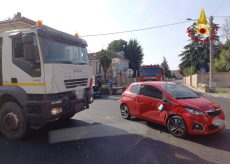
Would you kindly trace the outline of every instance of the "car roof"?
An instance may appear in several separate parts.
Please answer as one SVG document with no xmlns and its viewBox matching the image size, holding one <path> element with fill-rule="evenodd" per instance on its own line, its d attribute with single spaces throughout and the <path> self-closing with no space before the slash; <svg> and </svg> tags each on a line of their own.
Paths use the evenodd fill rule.
<svg viewBox="0 0 230 164">
<path fill-rule="evenodd" d="M 143 82 L 134 82 L 130 85 L 139 84 L 141 84 L 139 85 L 144 84 L 149 85 L 158 86 L 166 84 L 175 84 L 177 83 L 163 81 L 145 81 Z"/>
</svg>

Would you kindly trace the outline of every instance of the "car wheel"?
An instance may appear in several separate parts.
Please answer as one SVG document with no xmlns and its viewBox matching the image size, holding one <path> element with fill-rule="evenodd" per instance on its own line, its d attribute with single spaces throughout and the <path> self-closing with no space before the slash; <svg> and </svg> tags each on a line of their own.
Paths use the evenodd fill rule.
<svg viewBox="0 0 230 164">
<path fill-rule="evenodd" d="M 167 123 L 167 127 L 169 131 L 173 136 L 181 138 L 185 138 L 187 135 L 187 127 L 182 117 L 178 116 L 174 116 L 170 117 Z"/>
<path fill-rule="evenodd" d="M 121 110 L 121 114 L 124 119 L 130 119 L 131 117 L 129 109 L 127 105 L 126 104 L 122 104 L 120 108 Z"/>
<path fill-rule="evenodd" d="M 8 138 L 11 139 L 22 139 L 25 135 L 27 131 L 27 124 L 24 113 L 23 112 L 21 107 L 17 104 L 13 102 L 8 102 L 4 104 L 3 105 L 0 110 L 0 129 L 3 135 Z"/>
</svg>

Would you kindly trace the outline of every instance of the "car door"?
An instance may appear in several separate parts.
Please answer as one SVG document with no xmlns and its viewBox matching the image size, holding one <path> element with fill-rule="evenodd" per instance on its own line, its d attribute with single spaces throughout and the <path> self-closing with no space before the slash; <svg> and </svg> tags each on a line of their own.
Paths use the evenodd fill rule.
<svg viewBox="0 0 230 164">
<path fill-rule="evenodd" d="M 163 121 L 161 116 L 161 112 L 158 108 L 160 104 L 162 104 L 163 93 L 157 88 L 153 86 L 149 85 L 141 85 L 140 88 L 140 92 L 138 96 L 137 97 L 137 103 L 136 105 L 139 112 L 139 116 L 144 119 L 155 122 L 160 123 L 164 122 Z"/>
</svg>

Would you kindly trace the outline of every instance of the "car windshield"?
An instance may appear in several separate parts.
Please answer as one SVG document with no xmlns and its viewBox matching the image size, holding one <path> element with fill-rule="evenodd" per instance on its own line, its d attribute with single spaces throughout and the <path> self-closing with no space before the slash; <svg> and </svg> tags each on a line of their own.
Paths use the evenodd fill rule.
<svg viewBox="0 0 230 164">
<path fill-rule="evenodd" d="M 157 67 L 153 67 L 155 68 L 141 68 L 140 72 L 140 76 L 157 76 L 159 73 L 159 68 Z"/>
<path fill-rule="evenodd" d="M 196 93 L 191 90 L 187 88 L 182 85 L 174 84 L 164 84 L 162 85 L 161 85 L 163 89 L 164 89 L 172 96 L 177 99 L 186 99 L 199 98 L 200 96 L 196 94 Z"/>
<path fill-rule="evenodd" d="M 46 60 L 46 62 L 51 63 L 56 63 L 75 64 L 87 65 L 89 64 L 89 60 L 88 55 L 86 48 L 75 45 L 55 41 L 42 38 L 43 47 L 42 45 L 43 50 Z"/>
</svg>

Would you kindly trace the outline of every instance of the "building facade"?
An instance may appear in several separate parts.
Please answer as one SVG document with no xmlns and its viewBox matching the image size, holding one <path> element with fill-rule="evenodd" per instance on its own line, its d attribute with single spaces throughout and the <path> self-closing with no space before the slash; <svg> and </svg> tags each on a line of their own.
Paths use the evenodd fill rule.
<svg viewBox="0 0 230 164">
<path fill-rule="evenodd" d="M 127 72 L 129 68 L 129 60 L 125 59 L 123 50 L 122 52 L 115 52 L 111 54 L 112 62 L 108 70 L 107 71 L 107 80 L 111 78 L 112 78 L 115 83 L 115 85 L 120 86 L 125 85 L 125 84 L 127 80 Z M 104 72 L 102 66 L 101 67 L 99 56 L 98 57 L 97 53 L 90 53 L 89 56 L 92 67 L 93 75 L 96 76 L 101 76 L 103 79 L 104 75 Z"/>
</svg>

